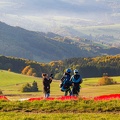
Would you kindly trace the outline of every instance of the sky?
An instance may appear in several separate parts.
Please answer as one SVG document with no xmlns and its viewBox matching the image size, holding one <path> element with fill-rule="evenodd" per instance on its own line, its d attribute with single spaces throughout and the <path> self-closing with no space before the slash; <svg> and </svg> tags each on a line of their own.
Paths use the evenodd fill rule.
<svg viewBox="0 0 120 120">
<path fill-rule="evenodd" d="M 110 22 L 111 17 L 112 18 L 114 12 L 114 15 L 120 16 L 120 15 L 119 11 L 116 11 L 117 9 L 113 7 L 109 6 L 111 5 L 111 1 L 115 1 L 116 2 L 112 4 L 118 4 L 114 6 L 120 7 L 120 1 L 118 0 L 0 0 L 0 21 L 4 22 L 10 25 L 16 26 L 20 26 L 27 29 L 38 31 L 49 31 L 56 28 L 66 26 L 71 26 L 79 24 L 87 24 L 85 25 L 93 24 L 94 22 L 95 25 L 101 23 L 106 22 Z"/>
</svg>

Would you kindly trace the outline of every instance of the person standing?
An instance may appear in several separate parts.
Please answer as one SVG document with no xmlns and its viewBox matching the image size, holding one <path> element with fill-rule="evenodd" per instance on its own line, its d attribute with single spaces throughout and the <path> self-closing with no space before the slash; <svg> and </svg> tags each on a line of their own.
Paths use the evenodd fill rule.
<svg viewBox="0 0 120 120">
<path fill-rule="evenodd" d="M 65 92 L 64 96 L 67 96 L 69 92 L 69 95 L 71 95 L 71 90 L 70 85 L 71 87 L 71 80 L 70 82 L 71 74 L 70 76 L 71 70 L 69 67 L 68 69 L 66 69 L 65 73 L 64 73 L 62 78 L 61 79 L 60 87 L 62 92 Z"/>
<path fill-rule="evenodd" d="M 50 85 L 52 81 L 52 77 L 49 77 L 48 79 L 48 74 L 44 73 L 42 73 L 43 83 L 43 85 L 44 97 L 47 98 L 50 96 Z"/>
<path fill-rule="evenodd" d="M 74 71 L 74 75 L 72 75 L 70 80 L 72 83 L 72 96 L 78 96 L 80 91 L 80 85 L 83 81 L 82 82 L 82 78 L 78 72 L 78 70 L 76 68 Z"/>
</svg>

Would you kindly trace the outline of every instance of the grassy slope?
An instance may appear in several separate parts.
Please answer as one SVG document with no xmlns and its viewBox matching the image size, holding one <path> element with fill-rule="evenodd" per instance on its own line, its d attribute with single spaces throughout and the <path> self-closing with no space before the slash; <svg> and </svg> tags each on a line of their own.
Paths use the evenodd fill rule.
<svg viewBox="0 0 120 120">
<path fill-rule="evenodd" d="M 84 96 L 91 97 L 107 94 L 111 94 L 120 93 L 120 88 L 119 90 L 120 84 L 112 85 L 100 86 L 96 86 L 97 83 L 100 78 L 86 78 L 85 80 L 84 78 L 84 83 L 82 84 L 81 95 Z M 114 81 L 117 81 L 117 83 L 120 83 L 120 77 L 112 77 Z"/>
<path fill-rule="evenodd" d="M 37 97 L 43 96 L 42 87 L 42 79 L 40 78 L 31 77 L 23 75 L 10 72 L 6 71 L 0 71 L 0 88 L 3 92 L 3 94 L 7 96 L 9 99 L 14 100 L 20 99 L 24 98 Z M 81 90 L 80 96 L 91 97 L 92 97 L 105 94 L 109 94 L 120 93 L 119 84 L 115 85 L 101 86 L 95 86 L 99 79 L 100 78 L 85 78 L 84 81 L 81 86 L 82 87 Z M 23 85 L 27 83 L 31 83 L 35 80 L 38 84 L 39 92 L 22 93 L 21 91 L 20 91 Z M 51 96 L 60 96 L 64 94 L 64 93 L 60 91 L 59 85 L 59 81 L 56 81 L 54 80 L 51 85 Z M 113 77 L 114 80 L 118 82 L 120 82 L 120 77 Z"/>
<path fill-rule="evenodd" d="M 97 120 L 117 120 L 115 119 L 120 120 L 119 116 L 120 114 L 119 110 L 120 106 L 119 101 L 104 102 L 84 101 L 79 100 L 78 102 L 74 101 L 66 102 L 68 101 L 63 102 L 51 101 L 40 101 L 42 102 L 37 101 L 33 102 L 23 102 L 15 101 L 5 102 L 0 101 L 0 120 L 46 120 L 50 119 L 52 120 L 56 120 L 56 118 L 60 120 L 74 120 L 72 119 L 79 120 Z M 14 100 L 19 98 L 32 97 L 36 97 L 41 96 L 44 94 L 41 92 L 42 88 L 42 82 L 41 78 L 36 78 L 22 75 L 10 72 L 4 71 L 0 71 L 0 89 L 2 89 L 4 94 L 8 94 L 8 95 L 12 94 L 18 96 L 6 96 L 12 100 Z M 93 85 L 97 82 L 99 78 L 86 78 L 83 83 L 82 86 L 81 92 L 81 96 L 86 96 L 86 97 L 99 95 L 103 94 L 120 93 L 120 90 L 118 89 L 119 85 L 101 86 L 92 86 Z M 38 84 L 40 92 L 34 93 L 21 93 L 20 90 L 23 84 L 28 83 L 26 82 L 32 83 L 34 80 L 38 82 Z M 54 81 L 51 85 L 51 92 L 52 96 L 58 95 L 62 95 L 63 94 L 59 89 L 59 83 L 58 81 Z M 116 81 L 120 82 L 120 77 L 113 77 Z M 88 84 L 91 85 L 91 86 L 86 85 Z M 110 113 L 107 111 L 111 111 Z"/>
<path fill-rule="evenodd" d="M 43 114 L 35 113 L 34 114 L 28 113 L 16 113 L 11 112 L 7 113 L 0 113 L 0 120 L 49 120 L 47 119 L 52 120 L 120 120 L 119 115 L 120 114 L 112 114 L 108 113 L 110 114 L 104 113 L 105 114 L 100 113 L 94 114 L 96 113 L 91 114 L 93 113 L 81 113 L 77 114 L 71 113 L 65 113 L 59 114 L 61 113 L 54 113 L 53 115 L 53 113 L 45 115 L 47 114 L 43 113 L 45 114 L 41 113 Z"/>
</svg>

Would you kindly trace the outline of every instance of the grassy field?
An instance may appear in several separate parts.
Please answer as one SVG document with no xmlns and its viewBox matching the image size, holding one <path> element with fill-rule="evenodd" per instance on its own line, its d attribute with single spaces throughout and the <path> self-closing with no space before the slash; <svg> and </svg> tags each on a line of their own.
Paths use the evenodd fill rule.
<svg viewBox="0 0 120 120">
<path fill-rule="evenodd" d="M 11 100 L 16 100 L 26 98 L 34 97 L 38 97 L 43 96 L 42 87 L 43 89 L 42 83 L 42 79 L 40 78 L 32 77 L 19 74 L 13 73 L 14 72 L 2 71 L 1 69 L 0 74 L 0 88 L 5 96 Z M 101 86 L 97 86 L 97 83 L 100 78 L 83 78 L 83 82 L 81 86 L 81 91 L 80 96 L 91 97 L 107 94 L 109 94 L 120 93 L 120 89 L 119 88 L 120 84 L 113 85 Z M 36 81 L 38 84 L 39 92 L 29 92 L 22 93 L 21 90 L 22 86 L 27 83 L 33 83 L 31 82 Z M 59 85 L 60 81 L 58 80 L 53 80 L 53 82 L 51 84 L 51 96 L 53 96 L 55 97 L 63 95 L 64 93 L 60 91 Z M 120 83 L 120 77 L 112 77 L 113 79 L 119 83 Z"/>
<path fill-rule="evenodd" d="M 120 120 L 119 118 L 120 112 L 120 104 L 119 100 L 105 101 L 96 101 L 98 102 L 91 100 L 83 100 L 79 99 L 78 101 L 62 101 L 64 102 L 58 101 L 45 101 L 47 100 L 40 101 L 35 101 L 31 102 L 25 101 L 0 101 L 0 120 L 39 120 L 43 119 L 58 120 L 66 119 L 65 120 L 104 120 Z"/>
<path fill-rule="evenodd" d="M 120 120 L 119 115 L 120 117 L 120 104 L 119 100 L 107 101 L 99 101 L 87 100 L 85 101 L 80 99 L 77 101 L 62 101 L 64 102 L 58 101 L 45 101 L 47 100 L 30 102 L 26 101 L 19 101 L 19 99 L 35 97 L 39 97 L 43 96 L 42 87 L 42 80 L 41 78 L 31 77 L 6 71 L 1 70 L 0 73 L 0 88 L 5 96 L 11 101 L 0 101 L 0 120 L 49 120 L 47 119 L 54 120 L 83 120 Z M 113 85 L 101 86 L 97 86 L 97 83 L 100 78 L 85 78 L 82 80 L 84 80 L 81 86 L 81 90 L 80 97 L 84 96 L 87 97 L 92 97 L 100 95 L 109 94 L 120 93 L 119 84 Z M 21 90 L 22 86 L 27 83 L 31 83 L 35 80 L 38 84 L 39 90 L 39 92 L 22 93 Z M 51 97 L 55 97 L 63 95 L 63 92 L 60 91 L 59 86 L 59 81 L 55 80 L 54 79 L 51 85 Z M 120 77 L 112 77 L 113 79 L 119 83 L 120 83 Z"/>
<path fill-rule="evenodd" d="M 2 112 L 1 114 L 0 112 L 0 120 L 120 120 L 119 115 L 118 113 L 114 114 L 115 113 L 96 113 L 98 114 L 92 113 L 80 113 L 76 114 L 72 113 L 66 113 L 60 114 L 61 113 L 56 113 L 52 114 L 54 113 L 47 114 L 43 113 L 44 114 L 34 113 L 35 114 L 27 113 L 12 113 L 14 112 L 6 113 Z"/>
</svg>

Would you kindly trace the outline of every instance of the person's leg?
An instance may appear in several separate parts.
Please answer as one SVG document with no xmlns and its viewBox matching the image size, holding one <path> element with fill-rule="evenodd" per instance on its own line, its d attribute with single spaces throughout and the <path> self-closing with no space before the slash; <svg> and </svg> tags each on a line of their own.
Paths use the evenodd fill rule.
<svg viewBox="0 0 120 120">
<path fill-rule="evenodd" d="M 46 94 L 45 92 L 44 97 L 47 98 L 47 93 Z"/>
<path fill-rule="evenodd" d="M 72 96 L 72 92 L 70 87 L 69 90 L 69 96 Z"/>
<path fill-rule="evenodd" d="M 48 97 L 50 97 L 50 93 L 46 93 L 48 94 Z"/>
<path fill-rule="evenodd" d="M 68 90 L 66 90 L 64 96 L 67 96 L 68 94 Z"/>
<path fill-rule="evenodd" d="M 72 85 L 71 92 L 71 96 L 73 96 L 73 87 Z"/>
<path fill-rule="evenodd" d="M 79 96 L 80 88 L 81 87 L 77 86 L 76 91 L 76 96 L 78 97 Z"/>
<path fill-rule="evenodd" d="M 75 86 L 73 86 L 72 91 L 72 96 L 75 96 Z"/>
</svg>

